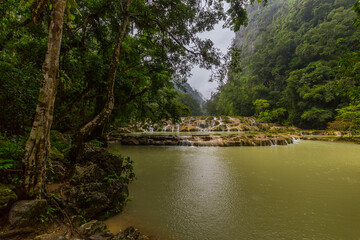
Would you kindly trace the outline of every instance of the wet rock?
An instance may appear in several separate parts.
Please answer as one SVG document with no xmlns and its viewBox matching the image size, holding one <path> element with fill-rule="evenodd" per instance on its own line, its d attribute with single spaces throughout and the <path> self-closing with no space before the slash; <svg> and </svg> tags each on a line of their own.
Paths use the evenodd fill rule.
<svg viewBox="0 0 360 240">
<path fill-rule="evenodd" d="M 130 227 L 121 232 L 114 236 L 115 237 L 111 240 L 148 240 L 150 239 L 146 236 L 141 234 L 141 232 L 137 229 L 133 227 Z"/>
<path fill-rule="evenodd" d="M 89 151 L 85 152 L 80 161 L 80 162 L 85 163 L 91 162 L 95 164 L 107 174 L 112 174 L 116 173 L 120 176 L 121 173 L 123 169 L 123 162 L 122 158 L 119 157 L 111 154 L 105 150 L 96 150 L 94 151 Z M 93 179 L 92 182 L 94 181 Z"/>
<path fill-rule="evenodd" d="M 91 162 L 89 162 L 82 165 L 78 164 L 75 165 L 74 170 L 70 183 L 75 185 L 85 183 L 93 182 L 106 176 L 106 173 L 100 168 L 95 164 Z"/>
<path fill-rule="evenodd" d="M 16 202 L 15 203 L 10 210 L 9 215 L 9 222 L 12 226 L 21 227 L 29 226 L 34 225 L 39 222 L 40 218 L 40 215 L 44 214 L 48 205 L 47 206 L 47 201 L 43 199 L 39 199 L 41 200 L 23 200 Z"/>
<path fill-rule="evenodd" d="M 108 240 L 112 239 L 114 235 L 109 231 L 103 231 L 105 232 L 101 232 L 96 234 L 89 237 L 90 240 Z"/>
<path fill-rule="evenodd" d="M 85 236 L 87 237 L 100 233 L 104 232 L 107 228 L 105 224 L 102 222 L 97 220 L 93 220 L 89 222 L 82 225 L 78 228 L 79 232 L 80 233 Z"/>
<path fill-rule="evenodd" d="M 17 200 L 17 196 L 12 190 L 9 186 L 1 184 L 0 185 L 0 211 L 7 209 L 11 206 L 11 204 L 15 202 Z"/>
<path fill-rule="evenodd" d="M 128 193 L 127 187 L 120 181 L 112 181 L 114 182 L 102 183 L 92 183 L 79 185 L 71 187 L 65 194 L 67 197 L 67 205 L 70 210 L 75 213 L 83 216 L 87 218 L 98 217 L 102 215 L 107 211 L 116 210 L 121 210 L 123 201 L 125 203 L 125 197 Z"/>
<path fill-rule="evenodd" d="M 62 234 L 44 234 L 42 235 L 37 236 L 33 239 L 36 240 L 67 240 L 67 238 Z"/>
<path fill-rule="evenodd" d="M 66 171 L 65 167 L 63 163 L 58 161 L 50 161 L 49 166 L 47 170 L 47 181 L 53 183 L 55 183 L 63 181 L 65 177 Z"/>
<path fill-rule="evenodd" d="M 86 222 L 85 218 L 83 216 L 79 215 L 73 215 L 70 217 L 72 224 L 73 222 L 73 226 L 77 228 L 79 227 Z"/>
<path fill-rule="evenodd" d="M 129 167 L 128 162 L 124 163 L 125 160 L 121 157 L 115 156 L 102 149 L 88 145 L 73 169 L 72 177 L 70 181 L 71 185 L 66 187 L 63 191 L 65 197 L 64 200 L 64 204 L 69 212 L 76 215 L 80 215 L 86 218 L 103 218 L 108 217 L 114 213 L 121 211 L 125 202 L 128 191 L 127 185 L 125 184 L 123 179 L 118 176 L 122 175 L 123 170 L 129 171 Z"/>
</svg>

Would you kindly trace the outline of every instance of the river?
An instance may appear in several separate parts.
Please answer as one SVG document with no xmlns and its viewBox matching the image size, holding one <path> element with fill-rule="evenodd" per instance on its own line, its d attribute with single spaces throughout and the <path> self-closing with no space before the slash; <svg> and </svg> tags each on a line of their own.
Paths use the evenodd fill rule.
<svg viewBox="0 0 360 240">
<path fill-rule="evenodd" d="M 186 147 L 128 146 L 114 145 L 109 148 L 113 153 L 129 156 L 135 161 L 135 171 L 138 178 L 130 186 L 131 201 L 126 207 L 124 213 L 109 219 L 105 222 L 114 233 L 132 224 L 146 233 L 157 237 L 162 240 L 218 240 L 265 239 L 360 239 L 360 145 L 311 141 L 301 141 L 296 144 L 285 146 L 259 147 Z"/>
</svg>

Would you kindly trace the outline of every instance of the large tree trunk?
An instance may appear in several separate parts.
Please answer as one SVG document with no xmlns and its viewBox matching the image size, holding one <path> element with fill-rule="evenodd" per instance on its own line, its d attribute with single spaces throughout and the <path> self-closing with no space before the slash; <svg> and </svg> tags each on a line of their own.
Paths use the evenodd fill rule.
<svg viewBox="0 0 360 240">
<path fill-rule="evenodd" d="M 108 118 L 109 118 L 114 107 L 114 86 L 116 75 L 117 70 L 119 63 L 119 57 L 120 55 L 122 42 L 124 37 L 129 20 L 130 15 L 129 11 L 132 0 L 127 0 L 126 7 L 124 13 L 124 17 L 119 28 L 116 44 L 115 45 L 111 63 L 107 78 L 107 99 L 105 104 L 102 110 L 93 119 L 80 129 L 75 138 L 75 145 L 73 149 L 72 156 L 74 160 L 78 157 L 79 152 L 82 148 L 82 144 L 86 139 L 94 130 L 103 125 Z"/>
<path fill-rule="evenodd" d="M 42 69 L 42 78 L 34 122 L 28 139 L 26 143 L 24 159 L 23 160 L 25 168 L 25 178 L 24 183 L 26 192 L 29 197 L 41 198 L 44 194 L 44 187 L 46 166 L 46 162 L 48 158 L 50 149 L 50 131 L 53 119 L 54 104 L 55 100 L 58 81 L 57 77 L 58 71 L 64 16 L 66 5 L 66 0 L 53 0 L 53 9 L 49 30 L 47 50 Z"/>
</svg>

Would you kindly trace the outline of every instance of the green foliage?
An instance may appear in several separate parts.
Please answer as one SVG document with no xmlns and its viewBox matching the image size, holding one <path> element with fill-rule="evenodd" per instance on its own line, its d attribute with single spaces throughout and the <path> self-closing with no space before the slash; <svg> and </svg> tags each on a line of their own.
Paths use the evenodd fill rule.
<svg viewBox="0 0 360 240">
<path fill-rule="evenodd" d="M 269 100 L 261 99 L 256 99 L 253 104 L 255 107 L 256 112 L 257 116 L 261 112 L 265 110 L 270 107 L 270 105 L 268 101 Z"/>
<path fill-rule="evenodd" d="M 325 128 L 325 127 L 330 119 L 331 119 L 333 114 L 332 111 L 324 109 L 320 109 L 315 107 L 310 108 L 312 109 L 306 111 L 301 115 L 301 119 L 308 123 L 317 128 Z"/>
<path fill-rule="evenodd" d="M 58 210 L 55 208 L 54 208 L 50 207 L 45 210 L 45 214 L 41 214 L 39 217 L 40 222 L 43 223 L 47 222 L 51 222 L 55 219 L 59 217 L 57 216 Z"/>
<path fill-rule="evenodd" d="M 123 180 L 125 184 L 129 184 L 131 182 L 135 179 L 135 175 L 133 167 L 133 163 L 135 163 L 129 158 L 131 157 L 125 157 L 124 159 L 123 157 L 122 174 L 121 179 Z M 117 177 L 116 175 L 115 177 Z"/>
<path fill-rule="evenodd" d="M 186 93 L 187 94 L 180 94 L 180 96 L 178 98 L 178 102 L 182 104 L 183 104 L 189 108 L 188 113 L 186 113 L 182 116 L 200 116 L 204 115 L 200 105 L 198 101 L 190 94 Z"/>
<path fill-rule="evenodd" d="M 355 130 L 359 130 L 360 128 L 360 104 L 350 104 L 349 106 L 337 109 L 336 110 L 338 114 L 336 117 L 338 120 L 340 119 L 348 126 L 346 130 L 350 130 L 348 131 Z"/>
<path fill-rule="evenodd" d="M 265 7 L 248 7 L 249 25 L 245 28 L 241 28 L 234 41 L 234 45 L 239 48 L 240 56 L 235 56 L 242 73 L 229 71 L 228 80 L 206 105 L 208 113 L 215 115 L 220 114 L 250 116 L 256 115 L 260 121 L 266 121 L 291 124 L 304 128 L 325 128 L 328 121 L 334 120 L 336 109 L 347 105 L 351 102 L 360 101 L 360 88 L 358 82 L 360 75 L 360 29 L 353 26 L 353 22 L 356 17 L 353 7 L 359 14 L 359 1 L 354 2 L 337 0 L 273 0 Z"/>
<path fill-rule="evenodd" d="M 95 146 L 97 147 L 101 147 L 105 144 L 104 143 L 96 139 L 94 139 L 89 142 L 90 143 Z"/>
<path fill-rule="evenodd" d="M 9 138 L 0 134 L 0 170 L 13 169 L 17 169 L 22 166 L 21 165 L 21 161 L 23 153 L 24 150 L 22 145 L 21 144 L 22 139 L 16 138 Z"/>
</svg>

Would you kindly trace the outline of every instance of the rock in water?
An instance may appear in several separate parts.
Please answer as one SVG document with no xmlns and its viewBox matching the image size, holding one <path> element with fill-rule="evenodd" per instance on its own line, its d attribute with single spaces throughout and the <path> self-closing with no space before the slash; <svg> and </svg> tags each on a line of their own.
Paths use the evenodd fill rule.
<svg viewBox="0 0 360 240">
<path fill-rule="evenodd" d="M 12 226 L 21 227 L 29 226 L 34 225 L 39 222 L 40 218 L 40 215 L 46 214 L 45 213 L 47 206 L 47 201 L 43 199 L 39 199 L 41 200 L 22 200 L 15 203 L 10 210 L 9 215 L 9 222 Z"/>
<path fill-rule="evenodd" d="M 93 220 L 80 226 L 79 229 L 78 229 L 81 234 L 87 237 L 100 233 L 104 232 L 107 228 L 105 224 L 102 222 L 97 220 Z"/>
<path fill-rule="evenodd" d="M 69 191 L 65 193 L 67 197 L 67 205 L 71 211 L 88 218 L 99 216 L 103 214 L 107 211 L 113 210 L 117 208 L 121 208 L 123 203 L 125 202 L 125 192 L 127 195 L 127 187 L 120 181 L 113 181 L 115 182 L 103 183 L 94 183 L 84 184 L 76 186 L 71 187 Z"/>
<path fill-rule="evenodd" d="M 115 237 L 111 240 L 148 240 L 150 239 L 146 236 L 141 234 L 139 230 L 133 227 L 130 227 L 121 232 L 114 236 Z"/>
<path fill-rule="evenodd" d="M 66 197 L 65 204 L 70 213 L 84 216 L 86 218 L 92 218 L 107 217 L 117 212 L 121 211 L 125 204 L 128 193 L 127 185 L 122 177 L 123 171 L 128 171 L 123 165 L 124 159 L 113 155 L 104 150 L 95 149 L 86 151 L 75 166 L 74 165 L 72 176 L 70 180 L 71 186 L 64 190 L 64 193 Z"/>
<path fill-rule="evenodd" d="M 11 204 L 17 200 L 17 195 L 12 191 L 10 187 L 6 186 L 7 185 L 0 184 L 0 211 L 9 208 Z"/>
</svg>

